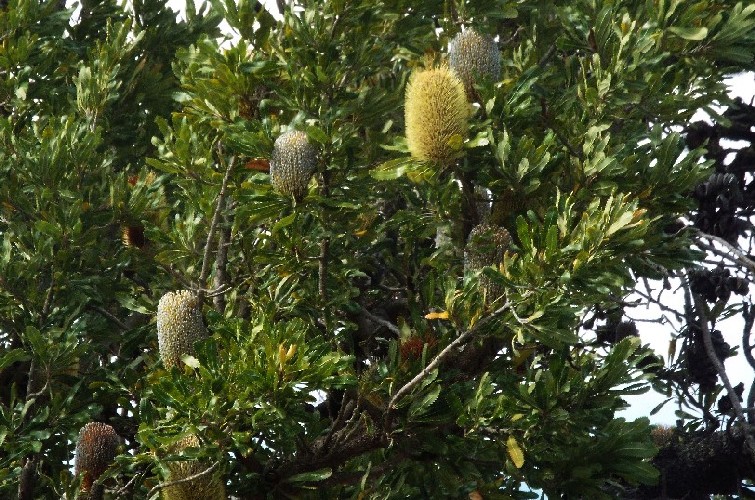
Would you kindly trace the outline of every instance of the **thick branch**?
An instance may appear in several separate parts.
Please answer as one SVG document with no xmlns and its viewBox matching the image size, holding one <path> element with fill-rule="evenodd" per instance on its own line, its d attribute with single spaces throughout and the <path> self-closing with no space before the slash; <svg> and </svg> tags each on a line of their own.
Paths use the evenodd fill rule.
<svg viewBox="0 0 755 500">
<path fill-rule="evenodd" d="M 351 438 L 339 442 L 339 435 L 350 431 L 347 427 L 336 433 L 336 437 L 334 441 L 338 443 L 327 450 L 322 450 L 325 438 L 319 440 L 313 445 L 315 454 L 301 453 L 276 469 L 282 479 L 301 473 L 340 465 L 355 457 L 376 449 L 384 445 L 386 441 L 383 433 L 378 430 L 369 431 L 365 423 L 358 426 L 361 432 L 351 433 Z"/>
<path fill-rule="evenodd" d="M 231 219 L 230 215 L 224 215 L 222 227 L 217 247 L 217 255 L 215 265 L 215 273 L 213 283 L 214 290 L 221 290 L 227 288 L 229 280 L 227 270 L 228 250 L 230 246 L 231 234 Z M 222 292 L 213 297 L 213 301 L 216 311 L 223 315 L 226 305 L 225 295 Z M 228 208 L 232 208 L 233 203 L 226 203 Z"/>
<path fill-rule="evenodd" d="M 235 161 L 233 156 L 227 165 L 226 170 L 218 197 L 215 211 L 210 226 L 203 254 L 202 266 L 198 283 L 199 294 L 202 299 L 205 292 L 207 278 L 210 270 L 210 255 L 215 234 L 223 211 L 222 209 L 225 202 L 227 187 Z M 219 153 L 222 163 L 222 150 Z"/>
<path fill-rule="evenodd" d="M 183 483 L 192 481 L 194 480 L 212 473 L 218 466 L 220 462 L 214 462 L 211 466 L 204 470 L 196 474 L 188 476 L 184 478 L 163 483 L 157 485 L 150 490 L 147 495 L 147 498 L 150 498 L 161 489 Z"/>
</svg>

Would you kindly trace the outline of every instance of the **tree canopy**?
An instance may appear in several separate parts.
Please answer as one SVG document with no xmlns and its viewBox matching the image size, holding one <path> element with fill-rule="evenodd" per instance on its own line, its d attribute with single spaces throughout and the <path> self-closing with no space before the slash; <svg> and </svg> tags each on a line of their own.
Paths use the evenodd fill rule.
<svg viewBox="0 0 755 500">
<path fill-rule="evenodd" d="M 755 391 L 732 386 L 721 363 L 731 355 L 744 355 L 755 369 L 749 333 L 755 316 L 747 295 L 755 267 L 751 256 L 755 107 L 729 98 L 724 77 L 752 68 L 755 61 L 755 4 L 725 0 L 542 1 L 538 0 L 296 0 L 271 7 L 249 0 L 188 1 L 183 19 L 157 0 L 85 0 L 68 8 L 60 1 L 8 0 L 0 5 L 0 496 L 21 498 L 533 498 L 540 489 L 551 498 L 706 498 L 710 494 L 742 494 L 755 478 Z M 653 302 L 682 322 L 672 339 L 670 353 L 655 353 L 642 343 L 625 310 Z M 679 423 L 672 429 L 617 417 L 629 396 L 653 389 L 679 401 Z M 685 293 L 685 308 L 673 311 L 650 286 L 638 303 L 626 300 L 640 284 L 652 282 Z M 715 322 L 738 314 L 746 320 L 740 352 L 727 343 Z M 725 139 L 745 140 L 747 147 L 733 151 Z M 701 108 L 713 122 L 690 122 Z M 224 20 L 236 36 L 224 37 L 218 27 Z"/>
</svg>

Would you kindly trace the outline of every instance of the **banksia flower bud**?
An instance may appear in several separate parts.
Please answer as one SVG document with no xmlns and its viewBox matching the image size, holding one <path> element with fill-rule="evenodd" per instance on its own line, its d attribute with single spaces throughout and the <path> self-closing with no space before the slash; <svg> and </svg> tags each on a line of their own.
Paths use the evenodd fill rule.
<svg viewBox="0 0 755 500">
<path fill-rule="evenodd" d="M 473 83 L 483 80 L 498 81 L 500 74 L 500 56 L 497 44 L 492 38 L 482 35 L 471 29 L 467 30 L 457 34 L 449 44 L 449 50 L 448 54 L 450 67 L 459 77 L 463 82 L 467 95 L 471 97 L 473 90 Z"/>
<path fill-rule="evenodd" d="M 488 266 L 501 264 L 505 251 L 511 246 L 512 238 L 507 229 L 484 223 L 475 226 L 469 234 L 464 253 L 464 272 L 474 272 Z M 487 302 L 492 302 L 503 295 L 501 288 L 485 276 L 481 276 L 479 281 Z"/>
<path fill-rule="evenodd" d="M 85 492 L 92 490 L 93 483 L 101 476 L 112 463 L 117 454 L 117 449 L 120 443 L 120 439 L 111 425 L 99 422 L 90 422 L 81 428 L 76 445 L 75 473 L 83 475 L 81 489 Z"/>
<path fill-rule="evenodd" d="M 176 484 L 163 489 L 163 499 L 168 500 L 192 500 L 196 499 L 211 500 L 226 500 L 225 486 L 220 475 L 216 470 L 192 480 Z M 170 472 L 168 481 L 174 481 L 205 472 L 211 465 L 205 462 L 194 460 L 182 461 L 168 462 L 167 467 Z M 172 452 L 179 452 L 187 448 L 200 446 L 200 440 L 195 436 L 191 435 L 178 442 L 173 448 Z"/>
<path fill-rule="evenodd" d="M 416 159 L 441 164 L 448 163 L 461 148 L 466 131 L 469 109 L 462 82 L 447 66 L 438 68 L 415 71 L 411 76 L 407 86 L 405 100 L 405 115 L 406 137 L 410 153 Z"/>
<path fill-rule="evenodd" d="M 309 141 L 306 133 L 299 131 L 289 131 L 279 136 L 275 142 L 273 151 L 270 161 L 270 176 L 273 187 L 282 194 L 292 196 L 297 199 L 301 199 L 306 192 L 307 186 L 316 169 L 318 159 L 317 150 Z"/>
<path fill-rule="evenodd" d="M 170 368 L 179 364 L 182 355 L 195 355 L 194 343 L 206 337 L 207 331 L 203 322 L 200 300 L 198 296 L 187 290 L 166 293 L 160 300 L 157 312 L 157 323 L 158 339 L 160 356 L 166 368 Z"/>
</svg>

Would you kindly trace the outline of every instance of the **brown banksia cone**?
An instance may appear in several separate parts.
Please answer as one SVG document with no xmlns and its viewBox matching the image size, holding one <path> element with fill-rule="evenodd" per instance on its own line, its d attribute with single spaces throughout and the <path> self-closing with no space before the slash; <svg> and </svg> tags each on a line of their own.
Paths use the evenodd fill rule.
<svg viewBox="0 0 755 500">
<path fill-rule="evenodd" d="M 280 193 L 300 200 L 306 193 L 308 184 L 317 167 L 318 157 L 317 149 L 310 143 L 306 133 L 299 131 L 289 131 L 279 136 L 275 142 L 269 165 L 272 186 Z"/>
<path fill-rule="evenodd" d="M 473 84 L 484 80 L 497 81 L 500 76 L 500 56 L 497 43 L 491 37 L 479 34 L 471 28 L 459 33 L 450 41 L 448 53 L 449 66 L 459 77 L 464 84 L 466 95 L 470 97 L 474 94 Z"/>
<path fill-rule="evenodd" d="M 166 368 L 170 368 L 178 365 L 183 355 L 195 355 L 194 343 L 207 337 L 208 333 L 204 325 L 201 310 L 202 305 L 198 296 L 192 292 L 184 290 L 173 292 L 168 292 L 159 301 L 157 313 L 157 323 L 158 339 L 160 356 Z"/>
<path fill-rule="evenodd" d="M 164 500 L 226 500 L 225 486 L 220 473 L 215 470 L 195 479 L 164 488 L 162 491 Z M 188 460 L 186 461 L 176 461 L 167 463 L 169 474 L 168 481 L 174 481 L 184 479 L 202 473 L 212 465 L 206 462 L 197 460 Z M 200 447 L 200 440 L 195 436 L 191 435 L 181 440 L 172 447 L 171 452 L 176 453 L 191 447 L 196 448 Z"/>
<path fill-rule="evenodd" d="M 467 128 L 467 122 L 470 112 L 461 80 L 447 67 L 441 67 L 416 71 L 411 76 L 407 86 L 405 100 L 405 121 L 407 145 L 412 157 L 419 160 L 432 162 L 441 165 L 447 164 L 457 156 L 462 147 Z"/>
<path fill-rule="evenodd" d="M 75 474 L 82 475 L 81 489 L 90 498 L 102 497 L 101 488 L 93 487 L 93 483 L 102 475 L 113 462 L 118 453 L 117 449 L 120 443 L 119 437 L 111 425 L 99 422 L 90 422 L 81 428 L 76 445 Z"/>
<path fill-rule="evenodd" d="M 140 249 L 144 248 L 147 243 L 147 239 L 145 235 L 145 231 L 143 225 L 139 224 L 132 224 L 130 225 L 124 225 L 122 228 L 121 238 L 124 245 L 128 247 L 136 248 Z"/>
<path fill-rule="evenodd" d="M 502 263 L 506 250 L 510 248 L 512 241 L 510 233 L 505 228 L 486 223 L 474 227 L 468 237 L 464 252 L 464 272 L 475 272 L 487 266 L 496 266 Z M 503 295 L 503 289 L 483 274 L 479 281 L 481 287 L 487 303 L 491 303 Z"/>
</svg>

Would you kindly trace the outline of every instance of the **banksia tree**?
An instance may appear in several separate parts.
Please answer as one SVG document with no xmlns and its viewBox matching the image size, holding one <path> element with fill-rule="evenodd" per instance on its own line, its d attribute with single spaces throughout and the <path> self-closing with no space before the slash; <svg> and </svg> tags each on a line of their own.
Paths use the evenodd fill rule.
<svg viewBox="0 0 755 500">
<path fill-rule="evenodd" d="M 727 76 L 754 67 L 755 9 L 745 0 L 567 2 L 442 0 L 423 2 L 355 0 L 210 1 L 177 17 L 163 1 L 82 1 L 80 12 L 57 1 L 13 0 L 0 7 L 0 400 L 0 499 L 75 498 L 82 485 L 69 464 L 78 431 L 86 422 L 108 422 L 122 438 L 122 452 L 100 480 L 108 498 L 221 498 L 326 498 L 525 498 L 540 490 L 549 498 L 676 498 L 744 492 L 687 481 L 723 462 L 743 487 L 755 480 L 742 440 L 755 434 L 740 413 L 755 407 L 755 388 L 740 408 L 715 407 L 723 379 L 713 361 L 729 363 L 755 343 L 749 330 L 729 350 L 732 317 L 754 322 L 755 301 L 746 286 L 755 276 L 744 242 L 752 241 L 755 180 L 751 146 L 736 154 L 723 139 L 752 142 L 755 107 L 727 98 Z M 653 387 L 680 400 L 674 439 L 658 443 L 672 453 L 655 462 L 649 419 L 620 413 L 636 394 Z M 658 335 L 672 336 L 667 359 L 646 363 L 645 331 Z M 658 327 L 637 332 L 615 327 L 620 318 L 637 319 L 654 303 Z M 687 267 L 721 258 L 730 276 L 687 276 Z M 686 285 L 706 303 L 678 308 L 665 297 Z M 716 109 L 720 123 L 685 126 L 698 109 Z M 595 341 L 603 322 L 610 322 L 611 342 Z M 657 468 L 684 466 L 685 474 L 666 474 L 660 483 Z M 639 495 L 641 484 L 657 486 L 651 496 Z M 305 209 L 291 202 L 313 192 Z M 166 483 L 201 474 L 183 487 Z"/>
<path fill-rule="evenodd" d="M 187 290 L 181 290 L 174 292 L 167 292 L 159 301 L 157 313 L 157 327 L 160 356 L 166 368 L 170 368 L 178 365 L 183 355 L 195 355 L 194 343 L 207 337 L 207 331 L 202 318 L 201 303 L 199 296 Z"/>
<path fill-rule="evenodd" d="M 216 470 L 210 470 L 211 464 L 199 460 L 167 461 L 167 467 L 169 471 L 168 482 L 179 481 L 198 474 L 197 478 L 166 487 L 162 491 L 164 500 L 192 500 L 196 499 L 211 500 L 226 500 L 226 493 L 222 475 Z M 172 448 L 173 452 L 178 453 L 188 448 L 196 448 L 200 446 L 200 441 L 196 436 L 190 435 L 176 443 Z"/>
<path fill-rule="evenodd" d="M 450 68 L 459 76 L 463 83 L 468 97 L 473 95 L 473 85 L 483 80 L 496 81 L 500 76 L 500 55 L 497 44 L 491 37 L 480 34 L 471 28 L 460 32 L 450 41 L 448 49 L 448 59 Z"/>
<path fill-rule="evenodd" d="M 308 184 L 317 167 L 318 156 L 316 148 L 310 143 L 306 133 L 294 130 L 281 134 L 276 140 L 270 162 L 270 177 L 273 187 L 282 194 L 300 199 L 306 194 Z"/>
<path fill-rule="evenodd" d="M 469 106 L 466 99 L 462 82 L 448 67 L 442 67 L 415 71 L 410 78 L 406 91 L 405 104 L 405 123 L 407 144 L 412 157 L 419 160 L 445 165 L 458 155 L 466 135 L 467 120 L 469 115 Z"/>
<path fill-rule="evenodd" d="M 120 443 L 119 437 L 111 425 L 99 422 L 90 422 L 81 428 L 76 445 L 75 474 L 82 476 L 81 489 L 90 499 L 102 499 L 102 487 L 93 484 L 110 466 L 118 453 L 117 450 Z"/>
</svg>

